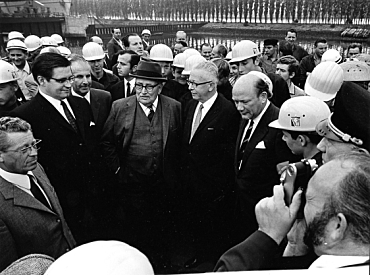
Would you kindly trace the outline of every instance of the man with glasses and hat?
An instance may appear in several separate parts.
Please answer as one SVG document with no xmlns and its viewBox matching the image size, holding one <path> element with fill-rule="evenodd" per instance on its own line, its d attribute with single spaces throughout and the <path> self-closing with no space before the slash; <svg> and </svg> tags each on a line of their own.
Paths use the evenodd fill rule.
<svg viewBox="0 0 370 275">
<path fill-rule="evenodd" d="M 83 99 L 75 97 L 70 97 L 71 87 L 74 78 L 71 68 L 71 62 L 61 55 L 54 53 L 45 53 L 38 56 L 34 61 L 32 71 L 35 80 L 39 86 L 39 90 L 36 96 L 30 101 L 11 112 L 12 116 L 22 118 L 31 124 L 35 137 L 43 139 L 43 150 L 39 152 L 39 159 L 58 194 L 65 216 L 77 242 L 82 242 L 89 238 L 83 220 L 86 213 L 86 190 L 91 184 L 92 178 L 90 174 L 91 154 L 97 147 L 97 138 L 94 133 L 95 124 L 88 103 Z"/>
<path fill-rule="evenodd" d="M 30 124 L 20 118 L 4 117 L 0 119 L 0 235 L 0 272 L 14 261 L 28 254 L 38 253 L 57 258 L 71 249 L 75 246 L 75 241 L 64 218 L 61 206 L 55 191 L 43 169 L 37 161 L 39 145 L 41 141 L 34 138 Z"/>
<path fill-rule="evenodd" d="M 146 61 L 141 61 L 138 65 L 136 72 L 130 75 L 136 78 L 135 87 L 136 95 L 114 101 L 108 118 L 104 127 L 101 142 L 104 157 L 112 173 L 116 173 L 118 182 L 117 189 L 125 216 L 125 240 L 139 249 L 151 259 L 155 269 L 161 271 L 165 264 L 163 260 L 169 259 L 169 255 L 165 255 L 169 229 L 165 228 L 171 223 L 170 204 L 173 199 L 172 190 L 177 186 L 179 165 L 179 153 L 181 133 L 181 107 L 180 103 L 168 97 L 159 95 L 167 78 L 162 76 L 160 64 L 154 62 Z"/>
</svg>

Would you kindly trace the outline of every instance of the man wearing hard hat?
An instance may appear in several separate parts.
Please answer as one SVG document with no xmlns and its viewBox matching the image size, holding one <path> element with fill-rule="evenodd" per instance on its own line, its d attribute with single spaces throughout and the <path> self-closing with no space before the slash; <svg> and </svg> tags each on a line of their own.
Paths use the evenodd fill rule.
<svg viewBox="0 0 370 275">
<path fill-rule="evenodd" d="M 146 29 L 144 29 L 141 34 L 141 36 L 143 44 L 144 50 L 148 50 L 147 49 L 149 46 L 149 41 L 151 34 L 150 30 Z"/>
</svg>

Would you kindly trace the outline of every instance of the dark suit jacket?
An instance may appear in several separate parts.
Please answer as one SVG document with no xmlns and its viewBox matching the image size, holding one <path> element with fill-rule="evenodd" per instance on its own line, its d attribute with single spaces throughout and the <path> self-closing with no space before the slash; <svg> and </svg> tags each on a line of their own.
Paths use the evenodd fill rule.
<svg viewBox="0 0 370 275">
<path fill-rule="evenodd" d="M 242 137 L 247 120 L 242 120 L 237 140 L 237 148 L 235 154 L 235 163 L 236 179 L 239 192 L 239 200 L 242 211 L 247 211 L 251 217 L 254 217 L 254 208 L 258 201 L 266 197 L 272 196 L 272 190 L 274 185 L 279 184 L 279 176 L 276 169 L 277 164 L 284 161 L 293 161 L 297 159 L 291 152 L 282 138 L 282 134 L 280 130 L 268 127 L 270 122 L 278 118 L 279 109 L 271 103 L 262 117 L 252 135 L 245 149 L 240 169 L 238 168 L 237 159 L 237 155 L 241 142 Z M 265 149 L 260 149 L 255 147 L 261 142 L 263 142 Z"/>
<path fill-rule="evenodd" d="M 49 209 L 36 199 L 11 183 L 0 177 L 0 245 L 1 249 L 0 258 L 0 271 L 5 268 L 14 261 L 26 255 L 36 253 L 45 254 L 57 258 L 72 248 L 76 245 L 73 237 L 64 218 L 62 209 L 54 189 L 48 179 L 41 166 L 39 164 L 33 172 L 39 184 L 46 194 L 52 206 L 53 210 Z"/>
<path fill-rule="evenodd" d="M 121 50 L 123 50 L 122 48 L 113 37 L 107 44 L 108 56 L 110 61 L 111 61 L 114 54 Z"/>
<path fill-rule="evenodd" d="M 199 101 L 193 100 L 190 101 L 186 112 L 186 118 L 182 143 L 182 165 L 184 184 L 193 192 L 204 199 L 212 200 L 229 192 L 232 186 L 235 176 L 233 168 L 233 161 L 235 149 L 235 144 L 240 120 L 240 116 L 235 107 L 226 99 L 222 95 L 218 94 L 214 103 L 201 122 L 192 139 L 189 145 L 194 113 Z"/>
<path fill-rule="evenodd" d="M 125 98 L 126 92 L 124 85 L 124 81 L 122 80 L 120 81 L 114 85 L 112 87 L 110 91 L 112 97 L 112 101 L 115 101 L 122 98 Z M 135 87 L 132 91 L 133 92 L 135 91 Z"/>
<path fill-rule="evenodd" d="M 63 116 L 39 93 L 30 101 L 11 112 L 12 116 L 20 117 L 30 123 L 35 138 L 42 139 L 42 149 L 39 150 L 38 155 L 39 161 L 43 166 L 57 192 L 67 220 L 72 228 L 73 227 L 69 219 L 70 215 L 74 216 L 76 209 L 83 208 L 84 203 L 83 198 L 90 180 L 90 157 L 89 152 L 93 152 L 97 143 L 97 138 L 92 131 L 92 123 L 91 112 L 87 101 L 76 97 L 69 97 L 68 101 L 75 115 L 80 134 L 77 134 Z"/>
<path fill-rule="evenodd" d="M 99 137 L 110 112 L 112 101 L 111 95 L 109 92 L 102 90 L 90 88 L 90 104 L 95 122 L 97 129 Z"/>
<path fill-rule="evenodd" d="M 125 166 L 124 159 L 124 155 L 130 145 L 131 140 L 133 133 L 137 104 L 137 100 L 135 96 L 130 97 L 114 101 L 112 107 L 110 114 L 104 127 L 101 143 L 105 159 L 112 172 L 116 172 L 120 167 L 122 172 Z M 163 131 L 163 173 L 166 181 L 170 184 L 175 184 L 178 180 L 179 154 L 181 131 L 181 105 L 176 101 L 165 96 L 159 95 L 159 101 L 162 106 L 162 113 L 161 115 Z"/>
</svg>

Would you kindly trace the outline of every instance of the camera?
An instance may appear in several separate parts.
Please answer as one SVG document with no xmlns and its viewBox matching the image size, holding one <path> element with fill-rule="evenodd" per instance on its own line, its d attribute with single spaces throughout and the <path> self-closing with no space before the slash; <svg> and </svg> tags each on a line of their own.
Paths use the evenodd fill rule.
<svg viewBox="0 0 370 275">
<path fill-rule="evenodd" d="M 309 181 L 312 176 L 318 167 L 316 160 L 312 159 L 304 159 L 299 162 L 294 163 L 287 166 L 285 170 L 281 173 L 280 181 L 283 185 L 284 191 L 284 197 L 285 203 L 288 207 L 291 204 L 293 196 L 298 190 L 300 187 L 303 191 L 301 198 L 301 203 L 297 218 L 303 218 L 303 212 L 306 200 L 304 195 Z"/>
</svg>

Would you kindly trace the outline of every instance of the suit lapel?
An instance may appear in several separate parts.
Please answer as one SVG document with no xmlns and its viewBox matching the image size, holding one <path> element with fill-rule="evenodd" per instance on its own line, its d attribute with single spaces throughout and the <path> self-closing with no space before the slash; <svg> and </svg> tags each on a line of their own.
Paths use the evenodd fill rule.
<svg viewBox="0 0 370 275">
<path fill-rule="evenodd" d="M 162 121 L 163 139 L 163 148 L 165 148 L 168 135 L 170 120 L 171 113 L 170 112 L 170 107 L 169 105 L 162 96 L 159 95 L 159 104 L 161 104 L 161 115 Z M 165 111 L 166 110 L 168 111 Z M 164 150 L 163 151 L 164 153 Z"/>
<path fill-rule="evenodd" d="M 242 119 L 240 123 L 239 132 L 237 138 L 235 150 L 235 156 L 234 161 L 237 165 L 238 161 L 238 155 L 241 144 L 241 140 L 246 126 L 249 120 L 243 119 Z"/>
<path fill-rule="evenodd" d="M 91 108 L 94 118 L 95 124 L 98 120 L 100 106 L 101 105 L 100 100 L 93 91 L 93 89 L 91 89 L 90 92 L 90 104 Z"/>
<path fill-rule="evenodd" d="M 131 140 L 133 134 L 134 122 L 136 110 L 137 102 L 136 97 L 130 97 L 126 103 L 126 105 L 124 109 L 124 131 L 126 131 L 124 140 L 123 141 L 123 148 L 127 148 Z"/>
<path fill-rule="evenodd" d="M 194 100 L 192 100 L 189 107 L 187 118 L 185 123 L 184 134 L 187 142 L 189 142 L 192 129 L 192 124 L 195 110 L 198 104 L 198 101 Z"/>
<path fill-rule="evenodd" d="M 83 110 L 79 103 L 74 98 L 70 97 L 67 99 L 72 109 L 75 116 L 76 122 L 81 135 L 83 139 L 85 139 L 85 135 L 84 118 Z"/>
</svg>

